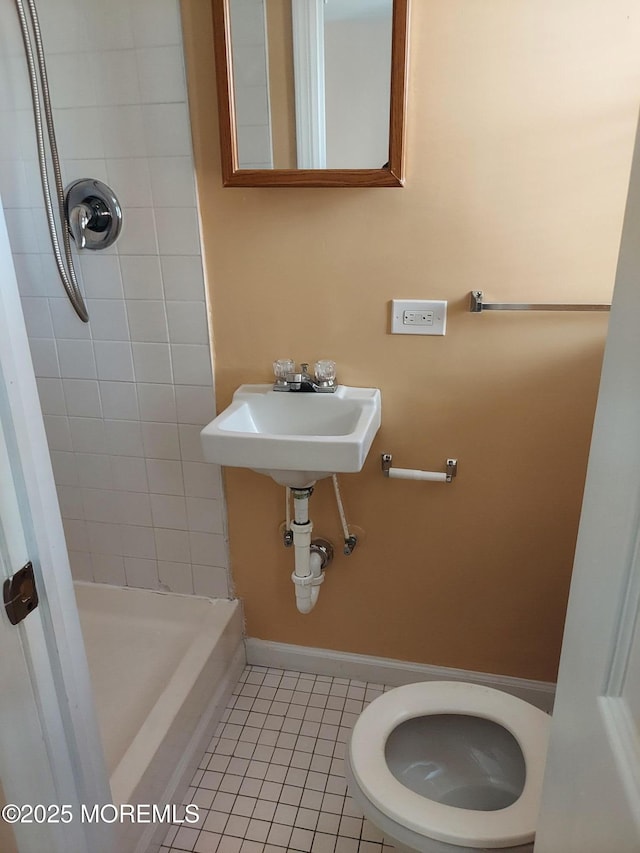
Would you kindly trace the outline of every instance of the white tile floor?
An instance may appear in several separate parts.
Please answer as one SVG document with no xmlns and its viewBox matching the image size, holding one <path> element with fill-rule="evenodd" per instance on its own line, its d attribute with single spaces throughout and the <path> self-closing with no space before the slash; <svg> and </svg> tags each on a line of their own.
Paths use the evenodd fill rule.
<svg viewBox="0 0 640 853">
<path fill-rule="evenodd" d="M 385 686 L 344 679 L 252 666 L 245 669 L 219 726 L 202 759 L 184 802 L 198 805 L 200 818 L 197 825 L 171 826 L 160 853 L 282 853 L 287 850 L 302 853 L 390 853 L 394 849 L 364 817 L 348 794 L 342 761 L 350 728 L 367 703 L 384 691 Z"/>
</svg>

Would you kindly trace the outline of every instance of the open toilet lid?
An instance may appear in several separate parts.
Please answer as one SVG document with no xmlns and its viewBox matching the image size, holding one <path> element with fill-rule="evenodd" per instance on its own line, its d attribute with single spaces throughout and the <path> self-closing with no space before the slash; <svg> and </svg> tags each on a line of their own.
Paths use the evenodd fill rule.
<svg viewBox="0 0 640 853">
<path fill-rule="evenodd" d="M 349 758 L 352 772 L 362 791 L 378 809 L 393 820 L 417 833 L 436 840 L 461 846 L 498 848 L 528 844 L 534 839 L 551 718 L 534 706 L 499 690 L 469 683 L 447 682 L 425 682 L 396 688 L 375 699 L 362 713 L 353 728 L 349 748 Z M 494 811 L 464 809 L 439 803 L 412 791 L 395 778 L 388 767 L 385 756 L 385 744 L 392 731 L 408 719 L 435 714 L 458 714 L 485 718 L 502 726 L 514 736 L 522 750 L 526 767 L 526 777 L 522 794 L 511 806 Z"/>
</svg>

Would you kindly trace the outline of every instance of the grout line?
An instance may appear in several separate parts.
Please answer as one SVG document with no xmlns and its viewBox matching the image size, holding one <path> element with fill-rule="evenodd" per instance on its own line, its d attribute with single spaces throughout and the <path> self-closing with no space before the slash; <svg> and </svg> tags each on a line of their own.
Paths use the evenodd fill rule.
<svg viewBox="0 0 640 853">
<path fill-rule="evenodd" d="M 335 763 L 342 761 L 348 730 L 366 704 L 385 689 L 382 685 L 249 665 L 243 672 L 214 736 L 208 745 L 192 782 L 192 799 L 199 796 L 211 804 L 198 828 L 181 827 L 168 832 L 161 853 L 201 853 L 384 853 L 392 850 L 391 846 L 363 837 L 366 821 L 349 797 L 343 773 Z M 246 836 L 252 823 L 256 832 L 265 839 L 259 841 Z M 239 793 L 248 780 L 248 790 L 257 791 L 257 795 Z M 268 819 L 257 817 L 258 802 L 262 804 L 260 814 L 271 815 Z M 203 778 L 218 787 L 210 789 L 202 785 Z M 341 708 L 327 708 L 330 698 Z M 254 758 L 259 750 L 268 760 Z M 223 811 L 213 808 L 216 798 Z M 215 832 L 205 829 L 208 819 Z M 260 796 L 263 790 L 276 800 Z M 316 758 L 316 766 L 325 770 L 310 769 Z M 322 721 L 328 710 L 330 722 Z M 216 777 L 204 777 L 205 773 L 215 773 Z M 377 830 L 369 833 L 375 838 Z"/>
</svg>

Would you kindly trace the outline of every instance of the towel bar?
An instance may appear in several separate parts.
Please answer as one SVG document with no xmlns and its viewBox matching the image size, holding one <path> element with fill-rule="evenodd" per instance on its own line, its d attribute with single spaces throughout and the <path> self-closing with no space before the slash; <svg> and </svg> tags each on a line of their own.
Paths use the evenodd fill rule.
<svg viewBox="0 0 640 853">
<path fill-rule="evenodd" d="M 484 302 L 483 293 L 482 291 L 477 290 L 470 293 L 470 313 L 481 313 L 488 310 L 497 311 L 530 311 L 534 310 L 545 311 L 586 311 L 590 312 L 605 311 L 610 311 L 611 305 L 607 303 L 580 304 L 562 303 L 491 303 Z"/>
</svg>

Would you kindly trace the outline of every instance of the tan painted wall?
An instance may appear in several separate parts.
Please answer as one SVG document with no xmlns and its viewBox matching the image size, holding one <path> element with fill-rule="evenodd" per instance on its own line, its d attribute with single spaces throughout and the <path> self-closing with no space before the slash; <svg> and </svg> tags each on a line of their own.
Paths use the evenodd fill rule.
<svg viewBox="0 0 640 853">
<path fill-rule="evenodd" d="M 226 471 L 233 576 L 246 610 L 248 634 L 253 637 L 541 679 L 555 676 L 607 319 L 605 314 L 467 314 L 467 292 L 478 287 L 492 300 L 607 301 L 612 291 L 640 89 L 640 23 L 637 3 L 626 0 L 417 0 L 413 2 L 406 187 L 402 189 L 225 189 L 221 188 L 208 3 L 183 0 L 197 166 L 214 332 L 218 406 L 223 408 L 240 382 L 269 380 L 273 357 L 335 358 L 343 383 L 381 387 L 384 422 L 362 473 L 341 478 L 349 519 L 366 530 L 366 538 L 350 559 L 337 555 L 312 615 L 298 615 L 292 599 L 292 554 L 281 547 L 277 528 L 284 516 L 284 490 L 253 471 Z M 449 326 L 444 339 L 388 335 L 388 302 L 392 297 L 449 299 Z M 460 458 L 459 478 L 452 486 L 384 480 L 378 468 L 382 451 L 392 452 L 398 466 L 440 468 L 448 455 Z M 322 481 L 312 499 L 314 530 L 340 544 L 339 527 L 328 481 Z"/>
</svg>

